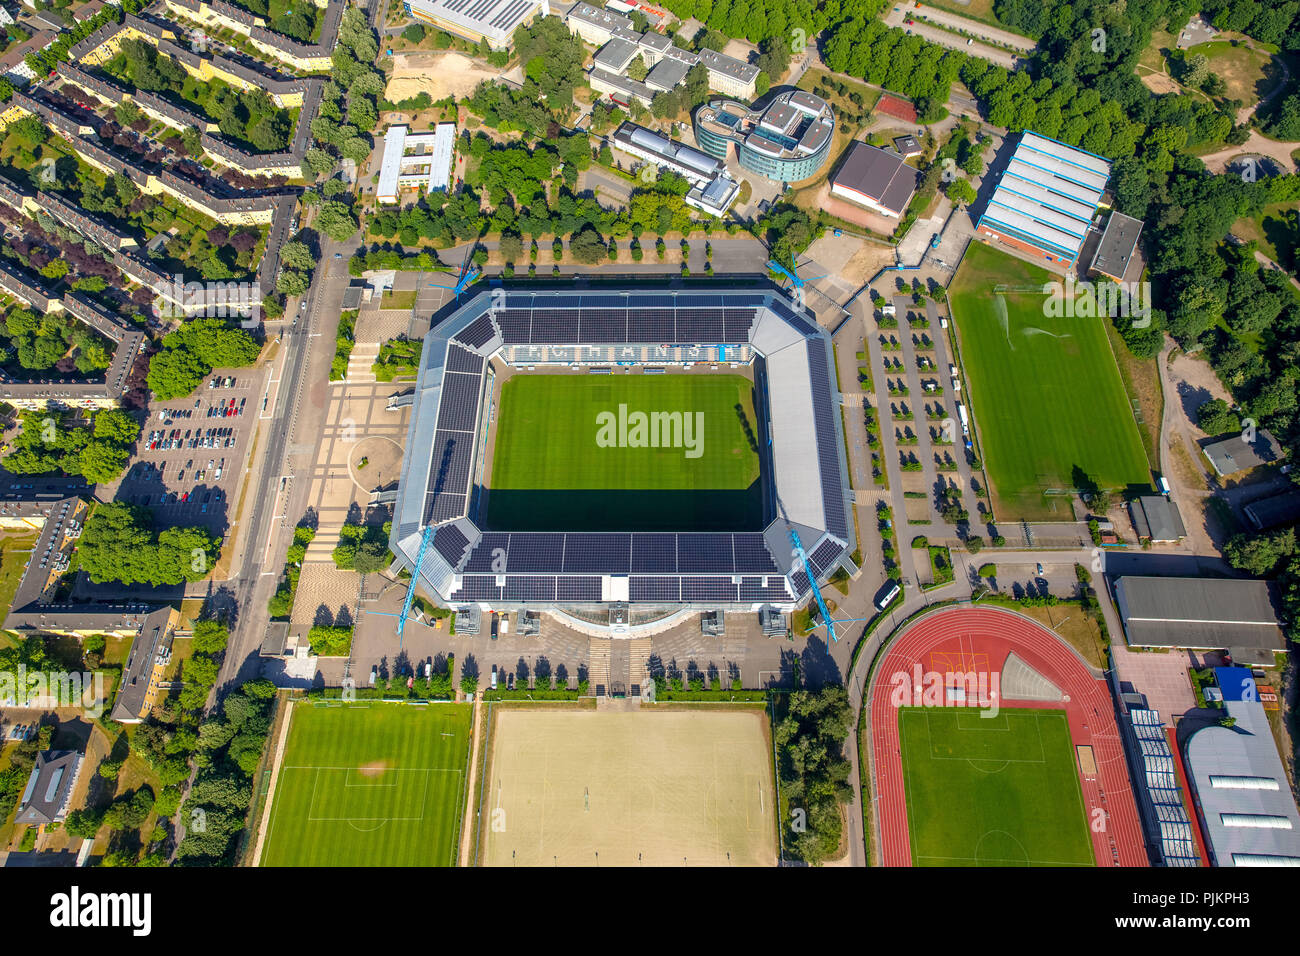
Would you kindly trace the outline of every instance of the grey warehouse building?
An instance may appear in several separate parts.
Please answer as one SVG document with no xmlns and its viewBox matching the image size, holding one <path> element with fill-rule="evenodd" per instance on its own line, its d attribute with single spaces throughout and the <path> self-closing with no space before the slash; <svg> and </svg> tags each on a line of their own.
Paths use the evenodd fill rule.
<svg viewBox="0 0 1300 956">
<path fill-rule="evenodd" d="M 851 498 L 830 341 L 824 329 L 794 310 L 776 290 L 725 288 L 709 291 L 484 291 L 470 298 L 425 337 L 390 541 L 399 563 L 418 570 L 420 585 L 454 608 L 593 610 L 652 609 L 798 607 L 813 587 L 802 563 L 792 556 L 790 531 L 797 532 L 819 582 L 844 563 L 851 548 Z M 762 530 L 709 531 L 524 532 L 485 527 L 485 438 L 493 413 L 493 382 L 500 369 L 533 369 L 540 365 L 607 372 L 618 366 L 668 367 L 717 361 L 753 366 L 764 500 Z"/>
</svg>

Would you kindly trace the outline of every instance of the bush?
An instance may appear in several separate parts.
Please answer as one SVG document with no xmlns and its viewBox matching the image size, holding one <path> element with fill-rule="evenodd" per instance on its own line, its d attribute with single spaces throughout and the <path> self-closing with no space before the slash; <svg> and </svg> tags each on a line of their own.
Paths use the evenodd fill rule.
<svg viewBox="0 0 1300 956">
<path fill-rule="evenodd" d="M 315 625 L 309 631 L 308 636 L 312 651 L 321 656 L 345 656 L 350 649 L 353 633 L 353 627 L 321 625 Z"/>
<path fill-rule="evenodd" d="M 984 542 L 982 537 L 977 536 L 973 536 L 965 539 L 965 546 L 969 553 L 976 554 L 983 548 Z"/>
<path fill-rule="evenodd" d="M 996 565 L 993 563 L 984 563 L 978 569 L 978 576 L 986 578 L 992 578 L 996 576 L 997 572 Z"/>
</svg>

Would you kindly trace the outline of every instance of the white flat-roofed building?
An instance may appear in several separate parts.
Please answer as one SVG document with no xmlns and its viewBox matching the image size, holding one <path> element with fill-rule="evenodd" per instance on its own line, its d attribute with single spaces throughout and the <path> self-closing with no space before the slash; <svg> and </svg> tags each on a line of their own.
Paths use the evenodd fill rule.
<svg viewBox="0 0 1300 956">
<path fill-rule="evenodd" d="M 545 16 L 549 14 L 549 0 L 403 0 L 404 12 L 414 20 L 430 24 L 447 32 L 477 42 L 485 39 L 493 49 L 502 49 L 510 46 L 514 32 L 520 26 L 532 22 L 538 15 Z"/>
<path fill-rule="evenodd" d="M 376 196 L 378 203 L 397 204 L 401 189 L 425 189 L 429 191 L 444 191 L 450 188 L 451 167 L 454 157 L 456 127 L 454 123 L 442 123 L 433 132 L 412 134 L 405 125 L 391 126 L 384 135 L 384 150 Z"/>
<path fill-rule="evenodd" d="M 695 187 L 683 197 L 686 204 L 721 219 L 739 194 L 739 184 L 724 173 L 703 187 Z"/>
<path fill-rule="evenodd" d="M 612 144 L 615 148 L 664 168 L 677 172 L 697 187 L 704 188 L 725 171 L 725 163 L 698 150 L 677 143 L 664 135 L 630 122 L 624 122 L 611 138 Z"/>
<path fill-rule="evenodd" d="M 1058 265 L 1073 270 L 1090 230 L 1111 172 L 1108 160 L 1026 130 L 977 223 L 978 234 Z"/>
</svg>

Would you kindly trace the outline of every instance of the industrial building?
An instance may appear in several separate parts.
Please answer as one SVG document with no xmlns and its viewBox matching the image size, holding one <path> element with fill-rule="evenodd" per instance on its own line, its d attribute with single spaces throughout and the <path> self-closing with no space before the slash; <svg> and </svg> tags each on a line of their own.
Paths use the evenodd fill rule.
<svg viewBox="0 0 1300 956">
<path fill-rule="evenodd" d="M 1273 664 L 1273 652 L 1286 647 L 1272 583 L 1263 580 L 1140 576 L 1121 576 L 1114 583 L 1114 594 L 1129 646 L 1138 647 L 1177 648 L 1193 650 L 1226 650 L 1240 662 Z"/>
<path fill-rule="evenodd" d="M 1026 130 L 977 223 L 978 234 L 1070 271 L 1075 267 L 1110 175 L 1110 164 L 1106 159 Z"/>
<path fill-rule="evenodd" d="M 831 194 L 892 218 L 901 218 L 916 191 L 918 177 L 917 169 L 906 164 L 900 154 L 877 148 L 861 141 L 855 142 L 831 180 Z"/>
<path fill-rule="evenodd" d="M 776 290 L 719 288 L 707 292 L 569 289 L 535 293 L 486 290 L 468 299 L 425 337 L 406 447 L 422 451 L 405 458 L 389 543 L 400 564 L 415 569 L 419 584 L 452 608 L 511 609 L 530 607 L 607 623 L 616 632 L 630 619 L 695 609 L 795 608 L 813 589 L 803 562 L 792 555 L 790 531 L 797 532 L 819 582 L 848 560 L 852 537 L 849 486 L 829 337 L 823 329 L 794 310 Z M 725 532 L 521 532 L 482 525 L 484 438 L 502 368 L 518 375 L 541 366 L 611 370 L 615 365 L 665 368 L 713 361 L 753 365 L 764 463 L 764 530 Z"/>
<path fill-rule="evenodd" d="M 643 159 L 660 167 L 673 170 L 695 185 L 702 186 L 710 182 L 725 171 L 725 165 L 717 159 L 690 147 L 678 144 L 665 135 L 630 122 L 624 122 L 610 139 L 613 147 L 632 156 Z"/>
<path fill-rule="evenodd" d="M 423 189 L 427 192 L 447 191 L 450 186 L 456 134 L 455 123 L 439 123 L 433 132 L 412 134 L 405 125 L 390 126 L 384 137 L 384 151 L 376 194 L 377 201 L 383 203 L 397 203 L 401 189 Z"/>
<path fill-rule="evenodd" d="M 550 13 L 548 0 L 402 0 L 406 16 L 476 43 L 485 39 L 492 49 L 503 49 L 510 46 L 514 32 L 520 26 L 530 23 L 538 16 L 546 16 Z"/>
<path fill-rule="evenodd" d="M 812 177 L 821 169 L 829 156 L 835 125 L 834 115 L 829 105 L 819 97 L 803 90 L 779 94 L 761 113 L 734 101 L 714 100 L 700 107 L 694 115 L 695 140 L 703 151 L 725 162 L 733 145 L 740 166 L 776 182 L 796 182 Z"/>
<path fill-rule="evenodd" d="M 1249 668 L 1215 667 L 1215 676 L 1231 726 L 1208 725 L 1194 732 L 1185 744 L 1186 765 L 1213 866 L 1300 866 L 1300 817 L 1266 712 Z"/>
</svg>

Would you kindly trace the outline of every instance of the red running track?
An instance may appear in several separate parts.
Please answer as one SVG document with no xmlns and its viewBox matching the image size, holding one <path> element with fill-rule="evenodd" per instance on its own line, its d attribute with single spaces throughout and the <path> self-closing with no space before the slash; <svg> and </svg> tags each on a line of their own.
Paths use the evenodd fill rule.
<svg viewBox="0 0 1300 956">
<path fill-rule="evenodd" d="M 1094 677 L 1080 657 L 1049 630 L 1013 612 L 994 608 L 956 608 L 935 612 L 914 622 L 891 644 L 870 688 L 869 706 L 874 799 L 883 866 L 908 866 L 912 864 L 897 711 L 891 699 L 891 676 L 897 673 L 913 674 L 916 664 L 925 672 L 986 670 L 999 673 L 1011 651 L 1061 690 L 1067 701 L 1043 702 L 1002 699 L 1001 706 L 1065 710 L 1073 744 L 1091 746 L 1097 766 L 1096 774 L 1079 774 L 1098 866 L 1149 866 L 1149 862 L 1108 683 Z M 1098 807 L 1104 812 L 1105 827 L 1092 826 Z"/>
</svg>

